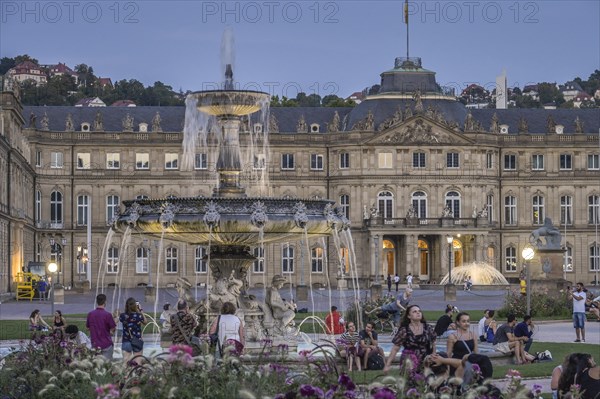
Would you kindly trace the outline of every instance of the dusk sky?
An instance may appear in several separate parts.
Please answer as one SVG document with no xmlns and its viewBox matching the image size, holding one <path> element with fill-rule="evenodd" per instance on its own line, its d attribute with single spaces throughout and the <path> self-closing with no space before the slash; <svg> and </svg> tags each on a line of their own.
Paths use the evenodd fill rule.
<svg viewBox="0 0 600 399">
<path fill-rule="evenodd" d="M 322 95 L 335 94 L 344 97 L 380 81 L 379 73 L 393 68 L 395 56 L 406 56 L 406 26 L 403 22 L 403 1 L 247 1 L 237 2 L 205 1 L 14 1 L 0 0 L 0 57 L 11 57 L 26 53 L 46 64 L 65 63 L 71 67 L 81 63 L 93 66 L 96 75 L 114 79 L 138 79 L 148 86 L 159 80 L 177 90 L 201 90 L 221 81 L 220 62 L 221 35 L 226 27 L 231 27 L 235 37 L 236 60 L 234 77 L 241 87 L 294 97 L 299 90 Z M 510 87 L 545 81 L 562 83 L 578 76 L 585 79 L 596 69 L 600 69 L 600 2 L 596 0 L 582 1 L 461 1 L 410 1 L 410 56 L 423 58 L 423 67 L 437 72 L 438 83 L 461 89 L 474 82 L 493 89 L 496 76 L 506 69 Z"/>
</svg>

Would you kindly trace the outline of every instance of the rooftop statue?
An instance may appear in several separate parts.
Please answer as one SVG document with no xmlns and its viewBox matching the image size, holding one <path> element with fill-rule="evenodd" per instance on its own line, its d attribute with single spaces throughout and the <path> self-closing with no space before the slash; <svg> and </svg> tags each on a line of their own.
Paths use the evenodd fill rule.
<svg viewBox="0 0 600 399">
<path fill-rule="evenodd" d="M 519 133 L 527 133 L 529 132 L 527 120 L 523 117 L 521 117 L 519 121 L 518 130 Z"/>
<path fill-rule="evenodd" d="M 96 114 L 93 129 L 95 131 L 104 131 L 103 120 L 103 116 L 101 112 L 99 110 Z"/>
<path fill-rule="evenodd" d="M 157 111 L 152 120 L 152 124 L 151 129 L 152 132 L 162 132 L 161 121 L 160 113 Z"/>
<path fill-rule="evenodd" d="M 74 130 L 74 124 L 73 120 L 72 115 L 73 114 L 69 113 L 66 118 L 65 123 L 65 131 L 69 132 L 73 132 Z"/>
<path fill-rule="evenodd" d="M 45 131 L 49 131 L 49 118 L 46 112 L 44 112 L 44 116 L 42 117 L 41 124 L 41 130 Z"/>
<path fill-rule="evenodd" d="M 584 124 L 579 117 L 580 116 L 577 116 L 574 122 L 575 124 L 575 132 L 578 133 L 583 133 L 584 131 Z"/>
</svg>

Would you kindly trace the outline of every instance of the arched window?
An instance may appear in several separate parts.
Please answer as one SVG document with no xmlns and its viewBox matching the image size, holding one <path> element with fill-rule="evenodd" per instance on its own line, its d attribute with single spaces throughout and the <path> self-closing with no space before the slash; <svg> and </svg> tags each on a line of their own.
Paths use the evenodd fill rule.
<svg viewBox="0 0 600 399">
<path fill-rule="evenodd" d="M 149 254 L 150 250 L 148 248 L 142 247 L 138 247 L 136 250 L 136 273 L 148 273 L 149 258 Z"/>
<path fill-rule="evenodd" d="M 393 218 L 394 199 L 392 193 L 388 191 L 383 191 L 378 194 L 378 215 L 384 218 L 387 219 Z"/>
<path fill-rule="evenodd" d="M 316 247 L 311 249 L 311 269 L 312 273 L 323 273 L 323 267 L 324 253 L 323 248 L 319 247 Z"/>
<path fill-rule="evenodd" d="M 455 218 L 460 218 L 461 216 L 461 198 L 459 193 L 455 191 L 451 191 L 446 194 L 445 201 L 446 206 L 447 206 L 452 210 L 454 219 Z"/>
<path fill-rule="evenodd" d="M 535 195 L 532 199 L 532 207 L 533 225 L 542 225 L 544 220 L 545 216 L 544 197 L 540 195 Z"/>
<path fill-rule="evenodd" d="M 51 212 L 51 223 L 57 227 L 63 223 L 63 194 L 59 191 L 52 191 L 50 198 Z"/>
<path fill-rule="evenodd" d="M 150 198 L 146 195 L 141 194 L 136 196 L 136 200 L 144 200 Z"/>
<path fill-rule="evenodd" d="M 564 271 L 567 272 L 573 272 L 573 250 L 571 245 L 567 244 L 566 247 L 566 251 L 565 258 L 566 262 L 564 266 Z"/>
<path fill-rule="evenodd" d="M 175 247 L 168 247 L 165 252 L 165 272 L 168 273 L 177 273 L 178 271 L 178 249 Z"/>
<path fill-rule="evenodd" d="M 348 220 L 350 217 L 350 196 L 345 194 L 340 196 L 340 206 L 342 209 L 344 215 Z"/>
<path fill-rule="evenodd" d="M 195 249 L 195 273 L 207 273 L 207 261 L 203 259 L 207 254 L 207 250 L 206 247 L 202 246 L 197 246 Z"/>
<path fill-rule="evenodd" d="M 421 191 L 417 191 L 412 194 L 412 206 L 416 209 L 418 218 L 427 218 L 427 194 Z"/>
<path fill-rule="evenodd" d="M 293 273 L 294 271 L 294 248 L 289 246 L 290 245 L 286 245 L 282 247 L 282 273 Z"/>
<path fill-rule="evenodd" d="M 117 273 L 118 271 L 119 255 L 119 250 L 116 246 L 112 246 L 108 248 L 107 255 L 107 268 L 106 272 L 109 273 Z"/>
</svg>

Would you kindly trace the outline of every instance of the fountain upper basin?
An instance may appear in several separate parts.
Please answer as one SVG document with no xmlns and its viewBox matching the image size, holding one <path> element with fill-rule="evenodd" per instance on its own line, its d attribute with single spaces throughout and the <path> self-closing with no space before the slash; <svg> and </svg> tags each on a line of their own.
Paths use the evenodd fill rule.
<svg viewBox="0 0 600 399">
<path fill-rule="evenodd" d="M 334 229 L 347 228 L 348 220 L 334 212 L 333 201 L 327 200 L 309 200 L 266 198 L 244 198 L 200 197 L 198 198 L 186 198 L 124 201 L 126 208 L 113 224 L 116 231 L 124 231 L 129 227 L 146 235 L 200 245 L 212 244 L 217 245 L 254 246 L 264 243 L 284 242 L 301 238 L 306 234 L 310 237 L 330 236 Z"/>
<path fill-rule="evenodd" d="M 270 98 L 268 93 L 255 91 L 239 90 L 215 90 L 213 91 L 203 91 L 191 93 L 197 100 L 197 109 L 204 113 L 216 116 L 225 116 L 229 115 L 238 116 L 242 116 L 251 114 L 261 110 L 264 105 L 269 102 Z"/>
</svg>

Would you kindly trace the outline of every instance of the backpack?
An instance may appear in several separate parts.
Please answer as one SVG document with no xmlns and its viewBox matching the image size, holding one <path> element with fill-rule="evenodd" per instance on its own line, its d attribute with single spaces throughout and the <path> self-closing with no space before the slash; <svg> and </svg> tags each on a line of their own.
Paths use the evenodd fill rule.
<svg viewBox="0 0 600 399">
<path fill-rule="evenodd" d="M 485 339 L 488 343 L 493 343 L 494 339 L 494 333 L 492 328 L 488 325 L 485 329 L 484 331 Z"/>
<path fill-rule="evenodd" d="M 367 363 L 367 370 L 381 370 L 385 367 L 385 363 L 383 357 L 378 353 L 374 353 L 376 354 L 371 355 L 368 360 Z"/>
</svg>

